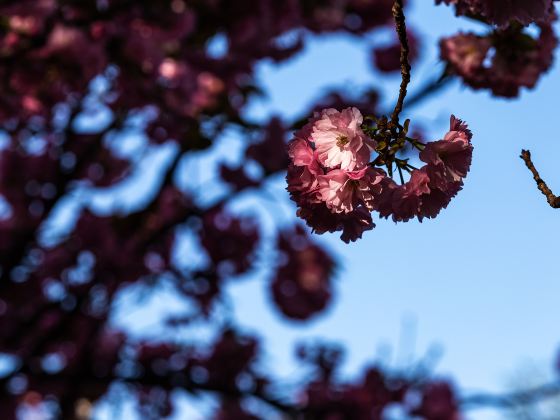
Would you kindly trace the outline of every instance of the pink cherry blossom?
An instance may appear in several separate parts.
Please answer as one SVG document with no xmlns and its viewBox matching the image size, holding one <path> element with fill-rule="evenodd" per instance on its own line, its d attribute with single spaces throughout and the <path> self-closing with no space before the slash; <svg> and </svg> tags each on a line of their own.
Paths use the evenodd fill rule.
<svg viewBox="0 0 560 420">
<path fill-rule="evenodd" d="M 428 185 L 430 180 L 424 169 L 420 170 L 414 170 L 409 181 L 403 185 L 397 185 L 392 179 L 387 182 L 392 185 L 387 188 L 387 194 L 384 198 L 384 205 L 387 206 L 384 213 L 386 218 L 390 213 L 395 222 L 407 221 L 415 217 L 419 214 L 421 206 L 421 195 L 430 193 L 430 189 Z"/>
<path fill-rule="evenodd" d="M 289 143 L 288 148 L 288 153 L 292 161 L 288 168 L 287 176 L 288 190 L 296 203 L 300 204 L 304 201 L 309 202 L 320 202 L 319 182 L 318 177 L 324 173 L 324 172 L 316 158 L 316 153 L 307 141 L 299 138 L 296 138 Z"/>
<path fill-rule="evenodd" d="M 463 187 L 463 181 L 447 184 L 447 191 L 442 191 L 436 188 L 430 188 L 430 192 L 421 196 L 421 203 L 418 218 L 421 223 L 424 218 L 434 218 L 439 214 L 441 210 L 447 208 L 447 207 L 451 200 Z"/>
<path fill-rule="evenodd" d="M 385 174 L 375 169 L 369 168 L 363 168 L 362 170 L 349 172 L 338 169 L 333 170 L 319 177 L 319 186 L 321 195 L 327 206 L 333 213 L 351 213 L 360 203 L 370 210 L 372 210 L 375 197 L 380 191 L 380 182 L 384 178 Z"/>
<path fill-rule="evenodd" d="M 430 178 L 431 185 L 444 192 L 448 190 L 453 183 L 460 182 L 467 174 L 471 166 L 473 148 L 470 142 L 472 134 L 465 124 L 460 120 L 452 116 L 450 123 L 450 130 L 445 136 L 443 140 L 428 143 L 425 148 L 420 154 L 420 159 L 427 164 L 427 172 Z"/>
<path fill-rule="evenodd" d="M 361 169 L 369 162 L 371 150 L 374 148 L 374 142 L 365 135 L 361 128 L 363 120 L 363 116 L 357 108 L 347 108 L 340 112 L 332 108 L 322 111 L 313 124 L 313 130 L 311 136 L 311 141 L 313 142 L 318 153 L 318 159 L 321 164 L 328 168 L 338 168 L 350 171 L 357 169 Z"/>
<path fill-rule="evenodd" d="M 290 165 L 287 172 L 287 179 L 288 185 L 287 189 L 292 199 L 300 206 L 304 203 L 317 203 L 322 201 L 319 186 L 318 175 L 312 166 L 298 166 Z"/>
<path fill-rule="evenodd" d="M 288 154 L 291 159 L 293 164 L 297 166 L 307 166 L 311 165 L 314 159 L 314 152 L 307 141 L 300 138 L 296 138 L 290 142 L 288 146 Z"/>
<path fill-rule="evenodd" d="M 345 243 L 353 242 L 362 237 L 363 232 L 371 230 L 375 227 L 370 211 L 364 207 L 360 206 L 350 213 L 341 213 L 333 214 L 326 206 L 324 202 L 313 204 L 305 204 L 298 209 L 297 216 L 306 221 L 307 225 L 312 228 L 314 233 L 323 234 L 327 232 L 334 233 L 332 232 L 342 231 L 341 238 Z"/>
</svg>

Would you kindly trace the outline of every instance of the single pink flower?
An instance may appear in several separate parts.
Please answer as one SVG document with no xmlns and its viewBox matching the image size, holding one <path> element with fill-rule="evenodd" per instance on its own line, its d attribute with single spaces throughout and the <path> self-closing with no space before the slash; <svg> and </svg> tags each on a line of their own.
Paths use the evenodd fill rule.
<svg viewBox="0 0 560 420">
<path fill-rule="evenodd" d="M 345 243 L 353 242 L 362 237 L 363 232 L 371 230 L 375 227 L 370 211 L 364 207 L 360 206 L 350 213 L 341 213 L 333 214 L 326 206 L 324 202 L 312 204 L 310 203 L 304 203 L 298 210 L 296 215 L 306 221 L 307 225 L 312 228 L 314 233 L 323 234 L 327 232 L 332 232 L 342 231 L 341 238 Z"/>
<path fill-rule="evenodd" d="M 286 317 L 296 320 L 306 320 L 320 313 L 327 307 L 331 300 L 332 274 L 336 264 L 330 255 L 320 247 L 312 242 L 311 238 L 301 226 L 281 232 L 278 238 L 278 248 L 280 255 L 280 263 L 277 268 L 275 277 L 271 284 L 272 297 L 277 307 Z"/>
<path fill-rule="evenodd" d="M 441 210 L 446 208 L 452 199 L 462 188 L 464 182 L 460 182 L 452 183 L 447 185 L 447 190 L 444 192 L 436 188 L 431 188 L 429 193 L 421 195 L 421 203 L 418 216 L 419 221 L 422 222 L 423 218 L 434 218 L 439 214 Z"/>
<path fill-rule="evenodd" d="M 473 148 L 470 142 L 472 135 L 466 124 L 452 116 L 450 123 L 450 131 L 445 135 L 443 140 L 427 143 L 425 148 L 420 154 L 420 159 L 427 164 L 427 170 L 431 183 L 430 185 L 444 192 L 448 190 L 450 185 L 457 182 L 461 182 L 468 172 L 471 164 Z"/>
<path fill-rule="evenodd" d="M 314 152 L 307 141 L 300 138 L 296 138 L 289 142 L 288 147 L 288 154 L 291 159 L 292 163 L 296 166 L 307 166 L 311 165 L 314 159 Z"/>
<path fill-rule="evenodd" d="M 361 126 L 363 119 L 362 115 L 358 109 L 353 108 L 347 108 L 340 112 L 334 109 L 327 109 L 321 112 L 313 124 L 313 129 L 310 140 L 314 143 L 316 151 L 318 152 L 318 159 L 321 164 L 328 168 L 338 168 L 350 171 L 357 169 L 361 169 L 369 162 L 371 152 L 376 144 L 362 131 Z"/>
<path fill-rule="evenodd" d="M 307 141 L 299 138 L 296 138 L 288 144 L 288 153 L 292 161 L 288 167 L 287 176 L 287 181 L 288 185 L 287 189 L 290 193 L 293 200 L 300 205 L 303 201 L 310 202 L 317 202 L 321 201 L 321 195 L 319 189 L 319 176 L 324 174 L 324 170 L 320 165 L 316 158 L 316 153 Z"/>
<path fill-rule="evenodd" d="M 353 242 L 362 237 L 363 232 L 366 231 L 372 230 L 375 226 L 372 219 L 371 212 L 364 207 L 359 207 L 351 213 L 343 215 L 338 215 L 339 230 L 342 230 L 341 239 L 346 243 Z"/>
<path fill-rule="evenodd" d="M 393 219 L 395 222 L 400 221 L 407 221 L 417 216 L 420 212 L 422 202 L 421 199 L 422 195 L 431 193 L 428 185 L 430 180 L 425 170 L 420 170 L 414 170 L 409 181 L 403 185 L 399 186 L 395 191 L 392 197 Z"/>
<path fill-rule="evenodd" d="M 316 202 L 320 202 L 322 194 L 319 189 L 319 181 L 318 176 L 323 173 L 321 168 L 312 165 L 310 166 L 301 166 L 289 165 L 287 173 L 287 181 L 288 185 L 287 189 L 290 193 L 293 200 L 300 206 L 303 201 Z"/>
<path fill-rule="evenodd" d="M 380 193 L 380 182 L 386 176 L 382 172 L 375 169 L 366 167 L 358 171 L 353 171 L 349 172 L 339 169 L 332 170 L 326 174 L 319 177 L 319 186 L 322 199 L 333 213 L 351 213 L 360 203 L 370 210 L 374 207 L 375 196 Z"/>
</svg>

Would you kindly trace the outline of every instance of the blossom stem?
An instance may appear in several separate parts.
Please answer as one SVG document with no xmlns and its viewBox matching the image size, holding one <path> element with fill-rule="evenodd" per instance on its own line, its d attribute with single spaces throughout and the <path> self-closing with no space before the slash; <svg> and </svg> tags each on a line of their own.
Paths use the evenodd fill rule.
<svg viewBox="0 0 560 420">
<path fill-rule="evenodd" d="M 392 123 L 397 127 L 399 123 L 399 116 L 403 108 L 403 106 L 407 93 L 407 88 L 411 78 L 410 72 L 411 68 L 408 57 L 409 57 L 409 49 L 404 11 L 403 0 L 395 0 L 392 11 L 396 26 L 396 30 L 401 46 L 400 62 L 401 64 L 401 75 L 402 79 L 400 87 L 398 100 L 391 117 Z"/>
<path fill-rule="evenodd" d="M 536 183 L 538 188 L 547 199 L 547 201 L 551 207 L 556 209 L 560 207 L 560 197 L 554 195 L 554 194 L 543 179 L 541 178 L 539 173 L 535 167 L 531 159 L 531 154 L 529 150 L 522 150 L 521 154 L 521 158 L 525 163 L 527 167 L 531 172 Z"/>
<path fill-rule="evenodd" d="M 409 138 L 406 139 L 412 144 L 412 146 L 420 151 L 424 150 L 425 146 L 425 144 L 415 139 Z"/>
<path fill-rule="evenodd" d="M 397 166 L 398 170 L 401 183 L 401 185 L 404 185 L 405 183 L 401 167 L 398 164 Z"/>
</svg>

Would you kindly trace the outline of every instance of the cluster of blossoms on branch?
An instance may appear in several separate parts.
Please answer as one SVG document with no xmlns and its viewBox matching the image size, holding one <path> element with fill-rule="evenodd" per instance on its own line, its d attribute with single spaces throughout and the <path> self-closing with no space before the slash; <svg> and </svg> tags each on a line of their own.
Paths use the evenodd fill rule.
<svg viewBox="0 0 560 420">
<path fill-rule="evenodd" d="M 341 111 L 327 109 L 316 114 L 307 125 L 297 132 L 289 145 L 290 164 L 287 177 L 289 193 L 299 207 L 298 215 L 305 220 L 312 229 L 319 233 L 341 231 L 344 242 L 354 241 L 362 236 L 363 232 L 374 228 L 371 212 L 376 211 L 384 218 L 392 217 L 395 222 L 407 221 L 415 217 L 419 219 L 436 217 L 439 213 L 461 189 L 471 164 L 473 148 L 471 144 L 472 135 L 466 124 L 452 116 L 449 131 L 442 140 L 425 143 L 406 136 L 407 130 L 403 131 L 399 140 L 393 144 L 379 138 L 387 131 L 387 120 L 375 120 L 373 127 L 364 125 L 364 118 L 357 108 L 348 108 Z M 415 168 L 408 163 L 410 158 L 400 160 L 395 154 L 408 143 L 413 145 L 424 165 L 420 168 Z M 401 185 L 392 179 L 394 165 L 400 173 Z M 404 182 L 403 171 L 409 172 L 410 179 Z M 388 172 L 384 171 L 381 166 L 387 167 Z"/>
</svg>

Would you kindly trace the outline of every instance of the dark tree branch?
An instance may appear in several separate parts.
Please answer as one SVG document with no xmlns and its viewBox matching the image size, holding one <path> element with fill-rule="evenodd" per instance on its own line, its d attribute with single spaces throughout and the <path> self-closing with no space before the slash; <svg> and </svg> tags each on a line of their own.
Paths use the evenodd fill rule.
<svg viewBox="0 0 560 420">
<path fill-rule="evenodd" d="M 407 88 L 411 78 L 410 72 L 411 68 L 408 57 L 409 55 L 409 49 L 403 5 L 403 0 L 395 0 L 392 10 L 395 21 L 397 32 L 401 46 L 401 53 L 400 57 L 402 81 L 400 87 L 398 100 L 391 117 L 392 122 L 395 126 L 399 124 L 399 116 L 402 110 L 407 93 Z"/>
<path fill-rule="evenodd" d="M 556 196 L 548 186 L 545 181 L 541 178 L 531 159 L 531 154 L 529 150 L 522 150 L 520 158 L 521 157 L 526 165 L 533 175 L 533 177 L 537 184 L 538 189 L 544 194 L 550 206 L 555 209 L 560 208 L 560 197 Z"/>
</svg>

